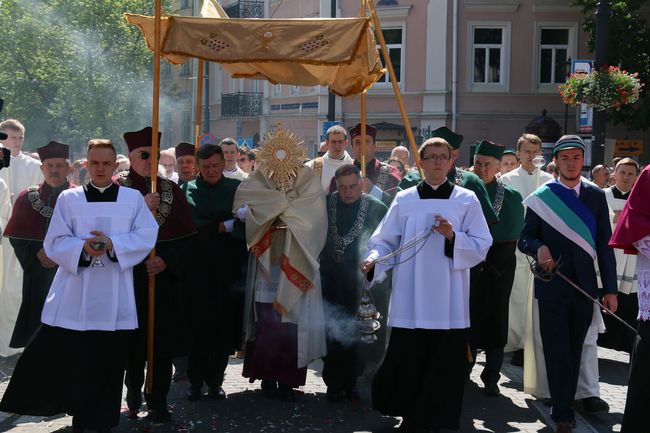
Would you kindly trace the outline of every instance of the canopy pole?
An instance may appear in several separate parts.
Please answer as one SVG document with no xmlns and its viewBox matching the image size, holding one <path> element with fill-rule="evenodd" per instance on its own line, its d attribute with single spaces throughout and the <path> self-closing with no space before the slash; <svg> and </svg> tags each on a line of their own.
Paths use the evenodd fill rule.
<svg viewBox="0 0 650 433">
<path fill-rule="evenodd" d="M 158 140 L 159 122 L 159 103 L 160 81 L 160 57 L 161 35 L 161 24 L 162 8 L 160 0 L 155 0 L 154 54 L 153 69 L 152 139 L 151 160 L 151 193 L 156 193 L 157 186 L 158 164 L 158 156 L 159 144 Z M 146 392 L 151 394 L 153 378 L 154 338 L 155 286 L 155 275 L 149 275 L 148 300 L 147 345 L 147 361 Z M 154 259 L 156 256 L 155 246 L 149 254 L 149 259 Z"/>
<path fill-rule="evenodd" d="M 390 79 L 401 115 L 412 152 L 416 163 L 421 175 L 423 175 L 420 165 L 420 159 L 418 150 L 404 103 L 398 83 L 381 28 L 380 22 L 375 9 L 374 0 L 362 0 L 367 2 L 371 18 L 376 30 L 375 32 L 379 41 L 386 66 L 388 70 Z"/>
<path fill-rule="evenodd" d="M 201 123 L 201 119 L 203 96 L 203 85 L 204 65 L 205 61 L 202 59 L 198 59 L 197 76 L 197 96 L 195 119 L 195 149 L 198 150 L 200 143 Z M 206 123 L 208 120 L 206 118 Z"/>
<path fill-rule="evenodd" d="M 361 155 L 360 160 L 362 177 L 366 178 L 366 156 L 365 158 L 366 143 L 365 139 L 366 135 L 366 91 L 364 90 L 361 94 L 361 116 L 360 123 L 361 131 L 360 129 L 361 147 Z"/>
</svg>

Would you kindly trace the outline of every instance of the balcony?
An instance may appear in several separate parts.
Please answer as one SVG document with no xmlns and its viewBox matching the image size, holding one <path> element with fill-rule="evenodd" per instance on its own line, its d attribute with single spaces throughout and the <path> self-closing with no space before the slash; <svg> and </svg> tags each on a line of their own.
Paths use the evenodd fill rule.
<svg viewBox="0 0 650 433">
<path fill-rule="evenodd" d="M 262 1 L 240 0 L 223 7 L 229 18 L 264 18 L 264 2 Z"/>
<path fill-rule="evenodd" d="M 221 103 L 221 117 L 224 118 L 254 117 L 262 115 L 262 106 L 263 94 L 260 92 L 236 92 L 238 93 L 222 94 Z"/>
</svg>

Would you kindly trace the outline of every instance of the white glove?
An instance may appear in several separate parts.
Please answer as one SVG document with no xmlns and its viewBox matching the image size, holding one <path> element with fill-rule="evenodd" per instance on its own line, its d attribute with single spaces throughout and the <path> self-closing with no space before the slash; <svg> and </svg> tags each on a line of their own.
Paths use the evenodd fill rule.
<svg viewBox="0 0 650 433">
<path fill-rule="evenodd" d="M 245 222 L 246 216 L 247 213 L 249 208 L 247 204 L 243 204 L 245 205 L 237 209 L 233 212 L 233 215 L 238 219 L 243 222 Z"/>
</svg>

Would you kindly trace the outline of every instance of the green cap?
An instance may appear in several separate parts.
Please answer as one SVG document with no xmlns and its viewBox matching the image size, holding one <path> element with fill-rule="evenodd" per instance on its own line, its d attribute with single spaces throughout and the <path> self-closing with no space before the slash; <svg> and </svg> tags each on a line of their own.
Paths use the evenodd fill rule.
<svg viewBox="0 0 650 433">
<path fill-rule="evenodd" d="M 513 149 L 506 149 L 503 151 L 503 155 L 511 154 L 516 156 L 516 151 Z"/>
<path fill-rule="evenodd" d="M 463 136 L 455 133 L 445 126 L 443 126 L 434 130 L 431 134 L 431 138 L 437 137 L 446 140 L 449 144 L 449 145 L 455 149 L 459 148 L 463 140 Z"/>
<path fill-rule="evenodd" d="M 584 153 L 585 147 L 583 140 L 579 136 L 575 135 L 564 135 L 557 141 L 553 149 L 553 156 L 555 156 L 559 151 L 575 148 L 581 149 Z"/>
<path fill-rule="evenodd" d="M 495 158 L 501 160 L 505 148 L 503 145 L 497 144 L 487 140 L 483 140 L 478 143 L 476 149 L 475 154 L 478 155 L 490 156 Z"/>
</svg>

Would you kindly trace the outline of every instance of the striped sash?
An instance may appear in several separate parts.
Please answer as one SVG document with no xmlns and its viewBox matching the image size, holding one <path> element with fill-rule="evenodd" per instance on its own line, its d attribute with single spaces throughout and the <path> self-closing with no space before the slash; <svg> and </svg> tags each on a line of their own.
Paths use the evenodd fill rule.
<svg viewBox="0 0 650 433">
<path fill-rule="evenodd" d="M 543 220 L 571 241 L 580 247 L 596 260 L 595 240 L 596 236 L 596 219 L 592 212 L 581 202 L 572 189 L 565 188 L 556 181 L 543 185 L 526 198 L 523 203 L 534 211 Z"/>
</svg>

